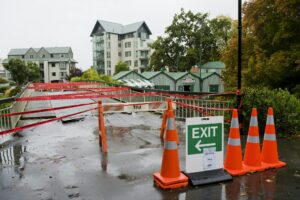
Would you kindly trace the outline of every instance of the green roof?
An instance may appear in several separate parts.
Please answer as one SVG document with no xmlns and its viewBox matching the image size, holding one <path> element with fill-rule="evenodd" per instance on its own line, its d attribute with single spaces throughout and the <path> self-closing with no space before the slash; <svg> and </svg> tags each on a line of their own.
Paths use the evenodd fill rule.
<svg viewBox="0 0 300 200">
<path fill-rule="evenodd" d="M 116 74 L 112 77 L 114 80 L 118 80 L 132 72 L 133 71 L 122 71 Z"/>
<path fill-rule="evenodd" d="M 156 71 L 154 72 L 143 72 L 141 75 L 145 77 L 146 79 L 150 79 L 155 76 L 159 74 L 160 73 L 162 73 L 162 71 Z"/>
<path fill-rule="evenodd" d="M 204 79 L 212 75 L 212 74 L 216 74 L 217 76 L 217 73 L 213 72 L 210 72 L 206 73 L 201 73 L 201 79 Z M 198 73 L 191 73 L 194 75 L 198 77 L 199 79 L 200 75 L 199 73 Z"/>
<path fill-rule="evenodd" d="M 187 74 L 189 73 L 187 72 L 163 72 L 165 73 L 171 77 L 175 80 L 177 80 L 186 75 Z"/>
<path fill-rule="evenodd" d="M 223 62 L 219 61 L 215 61 L 213 62 L 208 62 L 206 63 L 202 66 L 200 67 L 203 69 L 223 69 L 225 68 L 225 64 Z"/>
</svg>

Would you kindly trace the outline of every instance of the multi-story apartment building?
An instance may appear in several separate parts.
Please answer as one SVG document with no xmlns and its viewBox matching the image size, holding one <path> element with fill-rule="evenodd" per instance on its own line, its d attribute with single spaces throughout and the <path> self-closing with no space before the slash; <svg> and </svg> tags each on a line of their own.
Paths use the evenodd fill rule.
<svg viewBox="0 0 300 200">
<path fill-rule="evenodd" d="M 11 49 L 8 55 L 8 59 L 5 60 L 7 64 L 10 59 L 17 58 L 23 60 L 26 62 L 31 62 L 35 63 L 39 66 L 41 75 L 40 76 L 40 81 L 45 83 L 52 82 L 60 82 L 66 79 L 69 74 L 70 76 L 70 71 L 74 69 L 77 62 L 73 58 L 73 53 L 71 47 L 43 47 L 39 48 L 31 48 L 15 49 Z"/>
<path fill-rule="evenodd" d="M 151 41 L 149 36 L 152 34 L 150 30 L 144 21 L 126 25 L 100 20 L 97 20 L 97 21 L 90 35 L 92 37 L 93 51 L 93 64 L 96 69 L 101 73 L 108 75 L 113 75 L 115 71 L 115 66 L 119 61 L 123 61 L 127 63 L 130 69 L 139 72 L 143 71 L 144 68 L 148 66 L 149 59 L 150 55 L 150 49 L 148 45 Z"/>
</svg>

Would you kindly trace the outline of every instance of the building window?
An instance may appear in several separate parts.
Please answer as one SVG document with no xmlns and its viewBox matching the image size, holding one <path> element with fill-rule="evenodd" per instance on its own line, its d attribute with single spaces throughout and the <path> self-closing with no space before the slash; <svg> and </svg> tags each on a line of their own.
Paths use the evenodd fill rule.
<svg viewBox="0 0 300 200">
<path fill-rule="evenodd" d="M 135 41 L 134 43 L 134 47 L 137 48 L 138 48 L 138 41 Z"/>
<path fill-rule="evenodd" d="M 56 72 L 52 72 L 52 76 L 56 76 Z"/>
<path fill-rule="evenodd" d="M 134 67 L 138 67 L 138 61 L 136 59 L 134 62 Z"/>
<path fill-rule="evenodd" d="M 107 67 L 110 68 L 111 68 L 111 61 L 107 61 Z"/>
<path fill-rule="evenodd" d="M 26 56 L 22 55 L 22 59 L 24 59 L 24 57 Z"/>
<path fill-rule="evenodd" d="M 107 75 L 111 76 L 111 70 L 107 70 Z"/>
<path fill-rule="evenodd" d="M 111 47 L 110 42 L 107 42 L 107 48 L 110 48 Z"/>
<path fill-rule="evenodd" d="M 122 52 L 118 52 L 118 56 L 121 57 L 122 56 Z"/>
<path fill-rule="evenodd" d="M 129 60 L 124 62 L 128 64 L 128 66 L 131 66 L 131 61 Z"/>
<path fill-rule="evenodd" d="M 30 59 L 33 59 L 33 55 L 30 55 Z"/>
<path fill-rule="evenodd" d="M 131 46 L 131 42 L 125 42 L 125 48 L 130 48 Z"/>
<path fill-rule="evenodd" d="M 53 58 L 55 56 L 52 54 L 50 54 L 50 57 Z"/>
<path fill-rule="evenodd" d="M 43 58 L 47 57 L 43 54 L 42 57 Z"/>
<path fill-rule="evenodd" d="M 60 72 L 60 77 L 62 78 L 66 78 L 67 74 L 67 72 Z"/>
<path fill-rule="evenodd" d="M 118 47 L 122 47 L 122 43 L 120 42 L 118 42 Z"/>
<path fill-rule="evenodd" d="M 65 57 L 64 56 L 64 54 L 61 54 L 61 58 Z"/>
<path fill-rule="evenodd" d="M 109 52 L 107 52 L 107 58 L 110 58 L 111 57 L 111 53 Z"/>
<path fill-rule="evenodd" d="M 219 92 L 219 85 L 217 84 L 211 84 L 213 85 L 209 85 L 209 92 L 215 92 L 215 93 Z"/>
<path fill-rule="evenodd" d="M 61 62 L 60 64 L 59 62 L 59 66 L 61 70 L 67 69 L 66 68 L 66 63 L 65 62 Z"/>
<path fill-rule="evenodd" d="M 131 51 L 126 51 L 125 53 L 125 57 L 131 57 Z"/>
<path fill-rule="evenodd" d="M 110 39 L 110 34 L 108 32 L 106 35 L 107 40 L 108 39 Z"/>
<path fill-rule="evenodd" d="M 52 63 L 51 66 L 54 67 L 55 67 L 55 63 Z"/>
</svg>

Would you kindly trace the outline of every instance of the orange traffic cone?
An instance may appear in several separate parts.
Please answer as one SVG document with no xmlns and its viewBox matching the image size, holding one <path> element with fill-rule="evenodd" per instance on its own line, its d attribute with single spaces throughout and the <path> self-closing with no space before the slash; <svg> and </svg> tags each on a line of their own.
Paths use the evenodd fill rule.
<svg viewBox="0 0 300 200">
<path fill-rule="evenodd" d="M 185 175 L 180 172 L 180 167 L 177 144 L 178 136 L 178 134 L 175 125 L 175 119 L 173 110 L 171 105 L 168 111 L 167 128 L 165 140 L 164 145 L 164 149 L 162 162 L 161 171 L 153 174 L 154 182 L 156 185 L 164 189 L 173 189 L 181 187 L 184 187 L 188 185 L 188 179 Z M 168 99 L 168 102 L 172 103 L 170 99 Z"/>
<path fill-rule="evenodd" d="M 167 115 L 168 111 L 166 109 L 163 113 L 163 117 L 160 131 L 160 137 L 163 141 L 164 138 L 166 126 L 167 119 Z"/>
<path fill-rule="evenodd" d="M 260 152 L 259 133 L 257 116 L 257 112 L 256 108 L 253 108 L 252 111 L 248 133 L 247 141 L 246 146 L 244 157 L 243 165 L 246 170 L 251 172 L 258 171 L 262 171 L 266 169 L 266 167 L 262 166 L 260 158 Z"/>
<path fill-rule="evenodd" d="M 279 161 L 278 156 L 277 144 L 275 131 L 275 127 L 273 114 L 273 110 L 272 108 L 268 108 L 267 122 L 266 123 L 264 138 L 262 149 L 262 153 L 261 158 L 262 165 L 268 168 L 278 168 L 282 167 L 286 165 L 286 163 Z"/>
<path fill-rule="evenodd" d="M 224 168 L 229 174 L 233 176 L 240 175 L 247 173 L 242 164 L 242 156 L 241 145 L 239 128 L 238 115 L 237 109 L 233 109 L 231 125 L 230 129 L 228 142 L 227 147 L 225 160 L 224 164 Z"/>
</svg>

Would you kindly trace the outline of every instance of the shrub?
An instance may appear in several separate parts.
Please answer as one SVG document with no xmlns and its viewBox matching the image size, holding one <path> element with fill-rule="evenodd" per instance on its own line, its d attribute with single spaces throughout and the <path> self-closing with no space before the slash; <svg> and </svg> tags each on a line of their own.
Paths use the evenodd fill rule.
<svg viewBox="0 0 300 200">
<path fill-rule="evenodd" d="M 11 87 L 1 87 L 0 89 L 0 93 L 6 93 L 4 92 L 10 88 Z"/>
<path fill-rule="evenodd" d="M 9 82 L 5 79 L 0 77 L 0 85 L 1 83 L 4 84 L 2 83 L 7 83 Z"/>
<path fill-rule="evenodd" d="M 274 112 L 274 116 L 276 128 L 276 133 L 282 136 L 296 134 L 300 134 L 300 101 L 295 96 L 290 94 L 287 90 L 278 89 L 272 90 L 265 88 L 244 88 L 243 91 L 243 113 L 245 118 L 244 123 L 244 127 L 248 127 L 251 114 L 251 110 L 254 106 L 257 108 L 260 133 L 262 134 L 264 131 L 266 121 L 267 111 L 268 107 L 273 107 Z"/>
<path fill-rule="evenodd" d="M 72 77 L 70 81 L 73 82 L 80 82 L 84 80 L 80 77 Z"/>
<path fill-rule="evenodd" d="M 12 81 L 8 82 L 10 83 L 10 86 L 16 86 L 16 82 Z"/>
<path fill-rule="evenodd" d="M 21 87 L 18 86 L 12 89 L 7 91 L 6 94 L 7 97 L 12 97 L 16 95 L 21 92 Z"/>
</svg>

